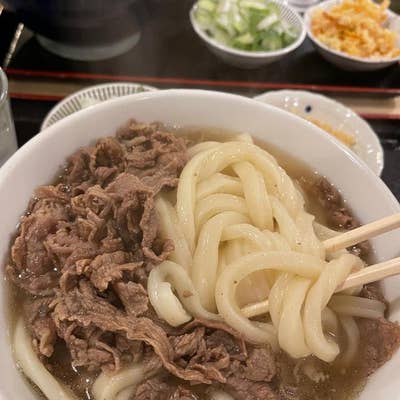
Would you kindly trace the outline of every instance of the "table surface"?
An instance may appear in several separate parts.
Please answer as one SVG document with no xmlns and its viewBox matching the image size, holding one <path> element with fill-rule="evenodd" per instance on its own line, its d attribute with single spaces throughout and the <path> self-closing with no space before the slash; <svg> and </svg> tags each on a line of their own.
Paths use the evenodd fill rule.
<svg viewBox="0 0 400 400">
<path fill-rule="evenodd" d="M 20 146 L 38 132 L 41 121 L 58 100 L 78 89 L 97 83 L 126 80 L 150 84 L 159 88 L 191 87 L 226 91 L 251 96 L 276 88 L 301 88 L 317 91 L 341 100 L 366 117 L 379 136 L 385 151 L 385 167 L 382 178 L 400 200 L 400 69 L 398 65 L 375 73 L 350 73 L 339 70 L 322 59 L 307 40 L 299 50 L 280 62 L 254 70 L 243 70 L 226 65 L 214 56 L 195 35 L 189 23 L 188 12 L 194 0 L 146 0 L 140 42 L 126 54 L 105 61 L 89 62 L 72 61 L 53 55 L 42 48 L 31 31 L 22 25 L 16 16 L 7 12 L 0 13 L 0 62 L 6 69 L 9 78 L 11 102 Z"/>
</svg>

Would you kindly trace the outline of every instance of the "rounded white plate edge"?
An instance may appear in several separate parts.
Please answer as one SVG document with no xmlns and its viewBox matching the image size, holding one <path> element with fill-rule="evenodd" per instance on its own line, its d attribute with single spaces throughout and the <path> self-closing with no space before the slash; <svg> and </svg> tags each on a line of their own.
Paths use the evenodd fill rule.
<svg viewBox="0 0 400 400">
<path fill-rule="evenodd" d="M 301 90 L 277 90 L 263 93 L 254 97 L 253 99 L 275 106 L 277 100 L 282 101 L 286 98 L 292 99 L 296 98 L 301 101 L 307 101 L 307 100 L 324 104 L 327 106 L 335 107 L 336 115 L 340 113 L 346 116 L 347 120 L 352 119 L 358 123 L 361 128 L 356 134 L 357 144 L 361 146 L 363 152 L 373 152 L 376 156 L 365 158 L 356 151 L 352 151 L 362 159 L 374 172 L 377 176 L 381 176 L 384 165 L 384 152 L 379 140 L 378 136 L 367 122 L 352 110 L 343 104 L 326 96 Z M 335 116 L 331 114 L 326 118 L 332 120 Z M 289 111 L 284 107 L 276 106 L 287 111 Z M 321 121 L 331 124 L 333 122 L 325 121 Z M 354 132 L 348 132 L 351 134 Z"/>
</svg>

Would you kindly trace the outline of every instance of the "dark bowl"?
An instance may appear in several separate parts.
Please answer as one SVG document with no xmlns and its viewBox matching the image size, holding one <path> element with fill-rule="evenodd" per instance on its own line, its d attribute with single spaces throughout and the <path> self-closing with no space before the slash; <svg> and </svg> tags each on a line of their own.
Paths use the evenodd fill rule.
<svg viewBox="0 0 400 400">
<path fill-rule="evenodd" d="M 66 49 L 88 49 L 92 48 L 103 49 L 106 55 L 108 49 L 114 48 L 114 54 L 118 47 L 125 48 L 129 44 L 136 43 L 139 37 L 140 27 L 146 7 L 146 0 L 4 0 L 3 2 L 7 9 L 15 12 L 24 24 L 39 35 L 42 44 L 46 43 L 54 46 Z"/>
</svg>

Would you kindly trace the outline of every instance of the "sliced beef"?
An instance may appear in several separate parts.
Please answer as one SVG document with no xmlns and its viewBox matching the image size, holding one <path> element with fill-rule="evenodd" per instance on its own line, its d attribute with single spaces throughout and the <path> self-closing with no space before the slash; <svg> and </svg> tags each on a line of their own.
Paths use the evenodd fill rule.
<svg viewBox="0 0 400 400">
<path fill-rule="evenodd" d="M 168 399 L 171 388 L 169 384 L 162 378 L 162 377 L 159 376 L 149 379 L 138 385 L 135 395 L 134 400 L 163 400 Z"/>
<path fill-rule="evenodd" d="M 210 335 L 207 335 L 206 341 L 209 347 L 218 347 L 219 345 L 223 345 L 233 359 L 237 359 L 242 361 L 247 358 L 247 351 L 245 342 L 243 338 L 239 333 L 222 321 L 215 321 L 200 319 L 194 319 L 194 320 L 185 325 L 182 329 L 185 333 L 197 327 L 207 327 L 210 331 Z"/>
<path fill-rule="evenodd" d="M 36 195 L 30 204 L 28 213 L 22 220 L 19 230 L 19 234 L 12 247 L 11 254 L 11 264 L 5 268 L 9 277 L 17 286 L 21 287 L 34 295 L 48 295 L 52 293 L 54 288 L 57 284 L 58 276 L 58 270 L 52 255 L 48 250 L 45 243 L 46 238 L 57 230 L 59 225 L 69 220 L 70 216 L 70 210 L 68 206 L 68 197 L 59 187 L 45 186 L 36 190 Z"/>
<path fill-rule="evenodd" d="M 360 296 L 370 299 L 375 300 L 381 301 L 382 303 L 387 304 L 387 302 L 383 295 L 382 290 L 381 292 L 380 284 L 375 282 L 364 286 L 361 291 Z"/>
<path fill-rule="evenodd" d="M 342 197 L 337 189 L 324 178 L 320 177 L 311 188 L 312 192 L 317 199 L 326 211 L 329 217 L 328 224 L 335 229 L 346 229 L 346 230 L 354 228 L 358 226 L 356 219 L 351 214 L 347 207 L 345 207 Z"/>
<path fill-rule="evenodd" d="M 169 380 L 167 376 L 164 375 L 151 378 L 138 385 L 135 395 L 134 399 L 137 400 L 199 400 L 199 398 L 188 388 L 181 386 L 172 384 Z"/>
<path fill-rule="evenodd" d="M 148 309 L 148 305 L 149 301 L 147 293 L 143 286 L 139 283 L 130 281 L 128 282 L 119 282 L 114 285 L 114 289 L 118 296 L 124 306 L 125 310 L 128 314 L 133 316 L 138 317 L 144 314 Z"/>
<path fill-rule="evenodd" d="M 36 276 L 26 271 L 18 272 L 14 266 L 8 265 L 5 270 L 7 277 L 11 281 L 18 287 L 22 289 L 28 293 L 34 296 L 49 296 L 53 295 L 55 290 L 59 284 L 59 273 L 53 270 L 45 273 L 39 276 Z"/>
<path fill-rule="evenodd" d="M 125 152 L 123 146 L 114 138 L 108 137 L 99 140 L 96 145 L 94 150 L 90 155 L 90 161 L 89 166 L 92 173 L 98 182 L 103 184 L 110 180 L 119 172 L 125 171 Z"/>
<path fill-rule="evenodd" d="M 20 234 L 17 238 L 12 248 L 12 258 L 16 268 L 20 271 L 25 271 L 30 274 L 37 276 L 49 272 L 52 268 L 52 259 L 45 247 L 44 242 L 48 235 L 56 231 L 58 222 L 58 216 L 56 217 L 51 214 L 36 213 L 24 218 L 21 224 Z"/>
<path fill-rule="evenodd" d="M 100 253 L 101 249 L 99 243 L 91 241 L 87 241 L 83 238 L 79 228 L 79 222 L 73 223 L 60 223 L 56 232 L 48 235 L 44 242 L 44 245 L 54 264 L 60 271 L 68 269 L 78 261 L 84 259 L 90 259 Z"/>
<path fill-rule="evenodd" d="M 233 375 L 227 379 L 226 385 L 224 388 L 237 400 L 279 400 L 277 393 L 273 390 L 269 384 L 265 382 L 255 382 L 245 378 L 243 378 Z"/>
<path fill-rule="evenodd" d="M 152 267 L 166 258 L 173 249 L 173 243 L 158 238 L 158 223 L 154 208 L 154 196 L 163 188 L 176 186 L 178 176 L 187 159 L 185 142 L 162 129 L 161 125 L 142 125 L 131 121 L 127 133 L 99 140 L 94 146 L 81 149 L 69 158 L 57 184 L 38 188 L 21 223 L 12 251 L 10 263 L 6 268 L 7 277 L 23 290 L 39 299 L 28 299 L 27 321 L 35 347 L 40 356 L 51 357 L 56 336 L 62 338 L 71 354 L 73 364 L 93 370 L 116 370 L 123 364 L 140 358 L 145 343 L 156 350 L 159 359 L 179 375 L 187 373 L 174 364 L 174 353 L 160 320 L 139 317 L 155 315 L 149 307 L 146 289 L 147 277 Z M 189 371 L 190 378 L 202 380 L 204 376 L 198 371 Z"/>
<path fill-rule="evenodd" d="M 247 379 L 253 381 L 264 381 L 269 382 L 276 374 L 276 361 L 271 349 L 269 348 L 255 348 L 250 351 L 248 357 L 245 361 L 246 365 L 243 369 L 243 376 Z"/>
<path fill-rule="evenodd" d="M 157 192 L 166 186 L 171 187 L 176 186 L 177 182 L 176 178 L 187 161 L 187 155 L 185 151 L 186 145 L 184 140 L 170 133 L 164 131 L 159 124 L 153 124 L 149 125 L 137 123 L 136 121 L 131 120 L 117 132 L 117 137 L 124 142 L 129 154 L 127 155 L 128 171 L 141 178 L 143 182 Z"/>
<path fill-rule="evenodd" d="M 197 395 L 187 388 L 181 387 L 183 386 L 178 386 L 174 392 L 169 396 L 168 400 L 198 400 L 199 398 Z"/>
<path fill-rule="evenodd" d="M 281 384 L 279 387 L 279 392 L 278 390 L 279 398 L 281 400 L 300 400 L 299 392 L 298 387 L 285 384 Z"/>
<path fill-rule="evenodd" d="M 203 376 L 210 382 L 219 382 L 224 383 L 227 381 L 223 370 L 229 367 L 230 363 L 230 357 L 227 351 L 222 345 L 212 348 L 208 348 L 204 342 L 201 342 L 199 347 L 193 357 L 191 357 L 186 367 L 192 370 L 200 371 Z"/>
<path fill-rule="evenodd" d="M 152 246 L 157 236 L 158 230 L 158 225 L 154 202 L 154 192 L 137 177 L 128 173 L 122 173 L 106 188 L 106 192 L 111 195 L 115 203 L 114 212 L 113 216 L 120 235 L 128 248 L 136 246 L 140 243 L 144 256 L 150 261 L 158 263 L 164 260 L 173 248 L 170 241 L 165 242 L 160 254 L 156 254 Z"/>
<path fill-rule="evenodd" d="M 86 331 L 87 327 L 91 328 L 95 327 L 101 331 L 122 334 L 130 341 L 141 341 L 152 347 L 161 360 L 166 370 L 184 380 L 206 383 L 210 383 L 214 380 L 223 380 L 217 369 L 213 366 L 197 368 L 189 365 L 182 367 L 173 362 L 175 357 L 173 348 L 164 330 L 157 325 L 152 320 L 143 317 L 137 318 L 127 315 L 104 299 L 98 296 L 90 282 L 81 279 L 78 286 L 66 293 L 60 293 L 52 304 L 54 308 L 53 317 L 59 334 L 66 342 L 67 346 L 71 346 L 68 335 L 76 329 Z M 109 368 L 109 358 L 104 363 L 101 358 L 98 365 L 104 368 Z M 118 368 L 120 364 L 116 363 L 114 369 Z M 73 353 L 73 361 L 77 357 Z"/>
<path fill-rule="evenodd" d="M 50 315 L 51 310 L 49 306 L 53 298 L 45 297 L 43 298 L 39 298 L 31 302 L 26 302 L 24 305 L 25 322 L 29 328 L 33 341 L 35 347 L 39 353 L 49 358 L 53 354 L 55 342 L 57 341 L 56 327 Z"/>
<path fill-rule="evenodd" d="M 103 330 L 97 327 L 83 327 L 76 323 L 70 324 L 58 321 L 57 324 L 57 334 L 62 337 L 71 355 L 72 363 L 73 367 L 84 367 L 89 371 L 97 371 L 100 365 L 105 371 L 115 371 L 119 369 L 121 365 L 121 359 L 122 353 L 115 347 L 109 344 L 106 336 Z"/>
<path fill-rule="evenodd" d="M 200 346 L 204 340 L 205 330 L 204 328 L 196 328 L 193 332 L 177 336 L 171 336 L 169 339 L 173 348 L 175 349 L 175 357 L 180 358 L 186 356 L 192 356 L 197 353 Z"/>
<path fill-rule="evenodd" d="M 79 275 L 83 274 L 89 278 L 94 287 L 101 291 L 107 290 L 109 284 L 123 280 L 124 273 L 132 272 L 141 267 L 143 263 L 130 262 L 130 257 L 129 253 L 118 251 L 111 253 L 105 253 L 95 257 L 92 261 L 84 260 L 76 263 L 76 268 Z"/>
<path fill-rule="evenodd" d="M 79 187 L 82 186 L 82 190 L 86 185 L 82 184 L 89 181 L 92 177 L 91 170 L 89 167 L 91 154 L 94 149 L 90 147 L 86 147 L 79 150 L 67 159 L 67 166 L 63 175 L 62 176 L 62 181 L 66 184 L 71 185 L 73 192 L 75 188 L 78 188 L 77 192 L 79 193 L 80 191 Z"/>
<path fill-rule="evenodd" d="M 361 338 L 361 344 L 360 348 L 362 353 L 361 358 L 361 367 L 366 375 L 370 375 L 391 358 L 394 353 L 400 346 L 400 326 L 396 323 L 391 322 L 383 318 L 375 320 L 363 319 L 359 319 L 359 323 Z"/>
</svg>

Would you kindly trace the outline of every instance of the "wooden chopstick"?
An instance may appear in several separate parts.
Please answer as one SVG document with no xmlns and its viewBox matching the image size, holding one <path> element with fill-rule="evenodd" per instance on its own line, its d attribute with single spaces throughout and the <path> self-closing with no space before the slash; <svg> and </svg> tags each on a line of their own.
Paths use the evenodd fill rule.
<svg viewBox="0 0 400 400">
<path fill-rule="evenodd" d="M 338 286 L 335 292 L 340 292 L 344 290 L 364 285 L 373 282 L 381 280 L 394 275 L 400 274 L 400 257 L 398 257 L 393 259 L 369 266 L 359 271 L 350 274 L 342 284 Z M 259 315 L 266 314 L 269 310 L 269 304 L 268 299 L 260 302 L 247 305 L 241 309 L 242 314 L 247 318 L 251 318 Z"/>
<path fill-rule="evenodd" d="M 400 274 L 400 257 L 398 257 L 393 259 L 369 266 L 362 269 L 349 275 L 343 283 L 343 284 L 337 287 L 336 292 L 339 292 L 343 290 L 360 286 L 373 282 L 381 280 L 394 275 Z"/>
<path fill-rule="evenodd" d="M 269 304 L 268 300 L 266 300 L 256 303 L 252 303 L 245 306 L 240 310 L 245 317 L 250 318 L 254 317 L 258 315 L 262 315 L 268 312 L 269 310 Z"/>
<path fill-rule="evenodd" d="M 332 252 L 355 245 L 370 238 L 400 227 L 400 212 L 373 222 L 326 240 L 323 243 L 327 252 Z M 369 266 L 359 271 L 350 274 L 344 282 L 337 288 L 335 292 L 339 292 L 348 289 L 364 285 L 373 282 L 381 280 L 388 277 L 400 274 L 400 256 L 393 259 Z M 267 313 L 269 310 L 269 304 L 268 299 L 260 302 L 247 305 L 241 309 L 243 315 L 250 318 Z"/>
<path fill-rule="evenodd" d="M 347 248 L 368 239 L 400 227 L 400 213 L 399 213 L 389 216 L 344 233 L 332 238 L 328 239 L 323 242 L 325 248 L 327 252 L 333 252 L 345 248 Z"/>
</svg>

